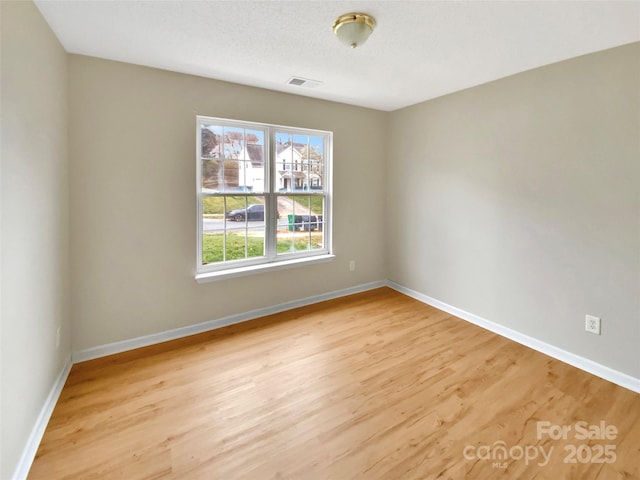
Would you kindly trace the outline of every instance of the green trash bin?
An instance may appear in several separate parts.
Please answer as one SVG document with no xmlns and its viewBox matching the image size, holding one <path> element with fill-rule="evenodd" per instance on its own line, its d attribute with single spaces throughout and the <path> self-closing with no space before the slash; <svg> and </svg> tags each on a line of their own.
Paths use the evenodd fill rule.
<svg viewBox="0 0 640 480">
<path fill-rule="evenodd" d="M 295 231 L 295 227 L 294 222 L 295 224 L 295 219 L 293 214 L 288 214 L 288 230 L 291 231 Z"/>
</svg>

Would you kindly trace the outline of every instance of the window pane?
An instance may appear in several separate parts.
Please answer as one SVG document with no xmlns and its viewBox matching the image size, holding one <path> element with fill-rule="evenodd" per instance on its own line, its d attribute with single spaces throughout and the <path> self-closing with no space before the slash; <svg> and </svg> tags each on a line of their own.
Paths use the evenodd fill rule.
<svg viewBox="0 0 640 480">
<path fill-rule="evenodd" d="M 202 198 L 202 252 L 203 264 L 265 256 L 265 234 L 264 211 L 265 196 L 216 196 Z"/>
<path fill-rule="evenodd" d="M 220 143 L 222 136 L 222 127 L 213 125 L 202 125 L 201 130 L 201 157 L 219 158 L 220 151 L 215 147 Z"/>
<path fill-rule="evenodd" d="M 265 196 L 226 196 L 226 209 L 225 216 L 228 221 L 239 224 L 252 223 L 252 228 L 256 226 L 255 222 L 260 222 L 264 223 L 265 215 Z M 227 228 L 232 228 L 231 226 L 227 225 Z"/>
<path fill-rule="evenodd" d="M 203 264 L 215 263 L 224 261 L 224 222 L 224 197 L 204 197 L 202 200 L 202 260 Z"/>
<path fill-rule="evenodd" d="M 224 261 L 224 233 L 203 232 L 202 237 L 202 261 L 203 265 Z"/>
<path fill-rule="evenodd" d="M 278 208 L 280 217 L 277 234 L 277 254 L 293 253 L 308 250 L 324 249 L 324 197 L 320 195 L 292 195 L 292 196 L 278 196 Z"/>
<path fill-rule="evenodd" d="M 219 160 L 203 158 L 202 161 L 202 191 L 205 193 L 214 193 L 223 190 L 224 180 L 224 162 Z"/>
<path fill-rule="evenodd" d="M 236 127 L 227 127 L 229 126 L 223 128 L 223 136 L 222 151 L 225 159 L 242 160 L 245 158 L 244 153 L 245 140 L 244 139 L 244 129 Z"/>
<path fill-rule="evenodd" d="M 276 142 L 276 151 L 275 168 L 276 172 L 275 185 L 276 190 L 282 192 L 291 191 L 293 187 L 292 183 L 293 161 L 294 151 L 292 145 L 292 136 L 289 134 L 278 132 L 275 134 Z"/>
<path fill-rule="evenodd" d="M 265 191 L 265 132 L 261 130 L 211 125 L 204 125 L 201 130 L 202 139 L 201 157 L 202 165 L 201 172 L 203 192 L 208 193 L 235 192 L 233 191 L 261 193 Z"/>
<path fill-rule="evenodd" d="M 220 220 L 224 219 L 225 208 L 224 207 L 224 197 L 204 197 L 202 200 L 202 207 L 203 219 L 212 220 L 216 219 Z M 205 224 L 202 225 L 207 229 L 211 230 L 216 229 L 220 230 L 223 228 L 219 222 L 218 224 L 210 223 L 209 227 Z M 218 227 L 219 228 L 214 228 L 214 225 Z"/>
<path fill-rule="evenodd" d="M 232 230 L 227 232 L 226 237 L 226 260 L 241 260 L 247 258 L 259 257 L 264 256 L 264 229 L 261 230 L 257 229 L 255 230 Z"/>
<path fill-rule="evenodd" d="M 260 130 L 253 130 L 247 129 L 246 132 L 245 172 L 244 177 L 244 184 L 239 184 L 248 191 L 259 192 L 261 193 L 265 191 L 265 174 L 264 170 L 265 160 L 265 133 Z"/>
<path fill-rule="evenodd" d="M 226 226 L 227 230 L 227 260 L 236 260 L 264 256 L 265 252 L 265 197 L 259 196 L 229 196 L 227 200 Z"/>
<path fill-rule="evenodd" d="M 244 160 L 245 143 L 244 134 L 244 129 L 235 127 L 225 127 L 217 125 L 206 125 L 202 127 L 202 157 L 218 159 L 237 160 Z"/>
<path fill-rule="evenodd" d="M 324 164 L 324 139 L 321 137 L 310 136 L 308 139 L 308 144 L 304 148 L 302 152 L 302 159 L 305 164 L 305 170 L 306 176 L 305 181 L 305 185 L 308 189 L 319 190 L 323 190 L 324 186 L 323 168 Z"/>
<path fill-rule="evenodd" d="M 319 136 L 293 135 L 278 132 L 276 136 L 276 168 L 277 174 L 276 179 L 277 183 L 276 188 L 279 192 L 322 190 L 324 186 L 323 176 L 324 154 L 324 138 Z"/>
<path fill-rule="evenodd" d="M 203 193 L 246 192 L 250 192 L 263 193 L 265 184 L 264 177 L 264 162 L 260 163 L 248 161 L 218 160 L 202 158 L 202 189 Z"/>
</svg>

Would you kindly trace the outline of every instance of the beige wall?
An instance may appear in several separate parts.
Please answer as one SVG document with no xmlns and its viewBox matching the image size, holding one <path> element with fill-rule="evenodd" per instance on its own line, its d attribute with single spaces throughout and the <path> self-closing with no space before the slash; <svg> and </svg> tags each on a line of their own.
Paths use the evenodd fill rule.
<svg viewBox="0 0 640 480">
<path fill-rule="evenodd" d="M 2 70 L 1 145 L 1 240 L 2 244 L 1 369 L 1 479 L 11 478 L 30 433 L 56 379 L 69 359 L 70 341 L 68 302 L 68 171 L 67 148 L 67 56 L 32 2 L 4 2 L 0 3 L 1 12 Z M 56 329 L 61 327 L 61 346 L 56 348 Z"/>
<path fill-rule="evenodd" d="M 72 293 L 73 351 L 184 326 L 365 283 L 384 279 L 384 195 L 385 129 L 386 113 L 121 63 L 74 55 L 70 57 L 70 110 Z M 205 115 L 334 131 L 334 247 L 337 257 L 333 262 L 198 285 L 194 280 L 196 239 L 195 154 L 195 115 Z M 348 260 L 357 260 L 357 271 L 348 272 Z"/>
<path fill-rule="evenodd" d="M 390 279 L 426 295 L 636 377 L 640 377 L 638 354 L 640 333 L 640 44 L 633 44 L 541 68 L 391 113 L 388 149 L 388 218 L 387 272 Z M 601 337 L 583 331 L 586 312 L 603 318 Z"/>
<path fill-rule="evenodd" d="M 397 111 L 386 113 L 93 58 L 66 55 L 32 3 L 0 2 L 2 18 L 2 358 L 2 478 L 10 478 L 48 392 L 71 352 L 387 278 L 432 297 L 639 378 L 636 349 L 640 341 L 640 93 L 640 44 L 627 46 L 552 65 Z M 194 281 L 196 233 L 195 204 L 195 115 L 208 115 L 334 131 L 334 246 L 337 257 L 334 262 L 199 285 Z M 603 335 L 598 337 L 583 332 L 584 313 L 603 317 Z M 58 325 L 62 333 L 61 347 L 54 348 Z M 357 272 L 347 271 L 351 258 L 357 261 Z M 71 299 L 69 303 L 68 272 L 71 278 Z"/>
</svg>

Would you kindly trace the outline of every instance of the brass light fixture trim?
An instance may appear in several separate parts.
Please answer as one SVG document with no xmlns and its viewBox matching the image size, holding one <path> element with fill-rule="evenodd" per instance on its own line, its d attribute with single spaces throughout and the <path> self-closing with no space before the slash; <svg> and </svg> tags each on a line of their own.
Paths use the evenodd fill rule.
<svg viewBox="0 0 640 480">
<path fill-rule="evenodd" d="M 340 16 L 333 22 L 333 30 L 339 40 L 353 48 L 363 44 L 376 27 L 376 22 L 373 17 L 365 13 L 348 13 Z"/>
</svg>

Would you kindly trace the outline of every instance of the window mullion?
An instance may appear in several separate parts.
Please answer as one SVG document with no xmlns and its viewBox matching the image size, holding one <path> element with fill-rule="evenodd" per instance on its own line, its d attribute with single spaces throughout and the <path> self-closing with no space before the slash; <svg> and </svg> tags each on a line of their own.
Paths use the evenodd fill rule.
<svg viewBox="0 0 640 480">
<path fill-rule="evenodd" d="M 197 247 L 197 259 L 198 265 L 203 265 L 203 233 L 204 229 L 203 222 L 203 208 L 202 206 L 204 197 L 201 189 L 200 170 L 198 168 L 197 182 L 197 186 L 198 190 L 197 199 L 198 204 L 197 206 L 198 224 Z M 200 147 L 199 142 L 198 144 L 198 150 Z M 200 163 L 203 161 L 199 158 Z"/>
<path fill-rule="evenodd" d="M 223 229 L 223 235 L 222 239 L 223 247 L 223 260 L 226 261 L 227 259 L 227 234 L 228 236 L 227 227 L 226 217 L 227 207 L 227 197 L 226 195 L 222 197 L 223 199 L 223 222 L 224 220 Z"/>
<path fill-rule="evenodd" d="M 276 213 L 278 209 L 277 204 L 277 197 L 275 193 L 275 174 L 276 170 L 274 163 L 276 158 L 275 149 L 275 134 L 274 129 L 268 128 L 266 138 L 268 143 L 265 147 L 265 153 L 268 157 L 265 161 L 265 175 L 267 179 L 265 183 L 266 190 L 265 195 L 267 206 L 265 214 L 265 250 L 265 254 L 269 262 L 274 260 L 276 256 L 277 232 L 277 225 L 278 221 Z"/>
</svg>

